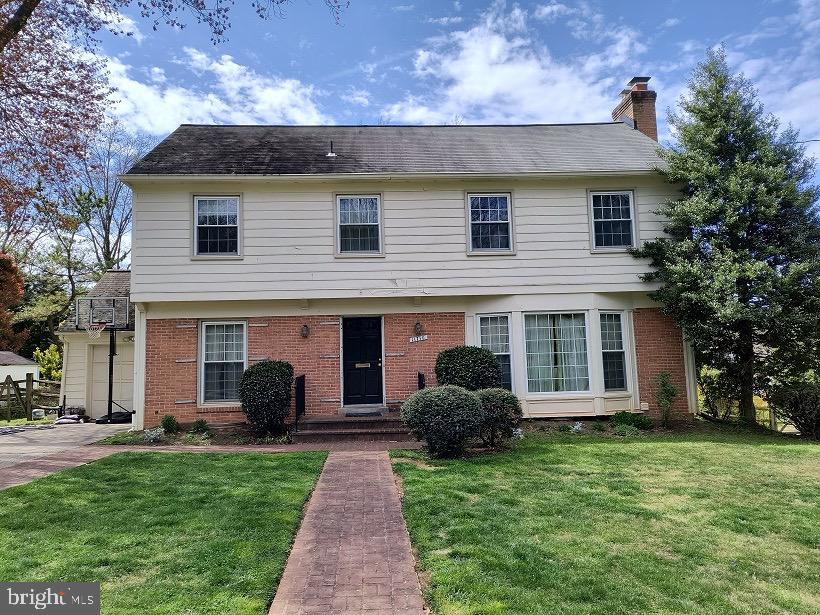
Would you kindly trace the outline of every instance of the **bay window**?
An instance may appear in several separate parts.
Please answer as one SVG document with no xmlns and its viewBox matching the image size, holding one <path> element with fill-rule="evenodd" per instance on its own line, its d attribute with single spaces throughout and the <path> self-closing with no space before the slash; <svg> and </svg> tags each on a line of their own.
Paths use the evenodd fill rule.
<svg viewBox="0 0 820 615">
<path fill-rule="evenodd" d="M 524 319 L 528 392 L 533 393 L 572 392 L 590 391 L 586 331 L 586 314 L 582 313 L 555 313 L 525 314 Z"/>
</svg>

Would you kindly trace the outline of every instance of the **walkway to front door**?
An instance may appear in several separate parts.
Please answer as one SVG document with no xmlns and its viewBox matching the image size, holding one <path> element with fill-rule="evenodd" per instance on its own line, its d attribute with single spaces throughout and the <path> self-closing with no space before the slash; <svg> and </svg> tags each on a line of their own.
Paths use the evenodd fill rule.
<svg viewBox="0 0 820 615">
<path fill-rule="evenodd" d="M 402 514 L 400 501 L 387 452 L 336 452 L 328 457 L 298 533 L 269 615 L 300 615 L 308 613 L 332 613 L 347 614 L 376 611 L 401 615 L 424 615 L 425 610 L 409 538 Z"/>
</svg>

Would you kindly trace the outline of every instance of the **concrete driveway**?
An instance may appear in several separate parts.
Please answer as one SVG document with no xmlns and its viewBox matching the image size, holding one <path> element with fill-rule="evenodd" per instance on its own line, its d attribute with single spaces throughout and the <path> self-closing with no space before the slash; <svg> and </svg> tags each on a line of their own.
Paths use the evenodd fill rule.
<svg viewBox="0 0 820 615">
<path fill-rule="evenodd" d="M 107 436 L 130 429 L 131 424 L 115 425 L 107 425 L 91 423 L 85 424 L 57 425 L 47 429 L 29 429 L 10 434 L 0 434 L 0 468 L 7 467 L 22 462 L 72 449 L 95 442 Z"/>
</svg>

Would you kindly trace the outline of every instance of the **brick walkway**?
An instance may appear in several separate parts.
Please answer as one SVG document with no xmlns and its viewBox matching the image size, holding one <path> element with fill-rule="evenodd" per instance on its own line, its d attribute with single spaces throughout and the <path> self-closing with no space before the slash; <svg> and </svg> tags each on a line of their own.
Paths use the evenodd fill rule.
<svg viewBox="0 0 820 615">
<path fill-rule="evenodd" d="M 400 501 L 387 452 L 335 452 L 328 457 L 308 507 L 270 611 L 270 615 L 298 615 L 310 613 L 420 615 L 426 613 L 416 572 L 409 538 L 402 514 Z"/>
<path fill-rule="evenodd" d="M 64 450 L 37 458 L 25 461 L 0 469 L 0 490 L 10 487 L 27 483 L 65 469 L 76 467 L 102 458 L 118 452 L 113 446 L 79 446 L 71 449 Z"/>
</svg>

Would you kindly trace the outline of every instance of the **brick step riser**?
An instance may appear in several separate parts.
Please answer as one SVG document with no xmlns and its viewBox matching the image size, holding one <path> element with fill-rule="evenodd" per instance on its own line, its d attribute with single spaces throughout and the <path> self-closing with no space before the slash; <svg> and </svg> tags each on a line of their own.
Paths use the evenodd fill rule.
<svg viewBox="0 0 820 615">
<path fill-rule="evenodd" d="M 348 429 L 366 430 L 383 429 L 406 429 L 405 423 L 399 419 L 384 420 L 362 421 L 364 420 L 350 421 L 341 420 L 335 421 L 300 421 L 297 428 L 301 431 L 307 430 L 314 431 Z"/>
<path fill-rule="evenodd" d="M 293 443 L 318 443 L 341 442 L 373 442 L 380 441 L 403 442 L 416 440 L 410 433 L 373 433 L 364 431 L 358 433 L 336 434 L 330 434 L 319 431 L 311 431 L 309 432 L 297 432 L 293 434 Z"/>
</svg>

